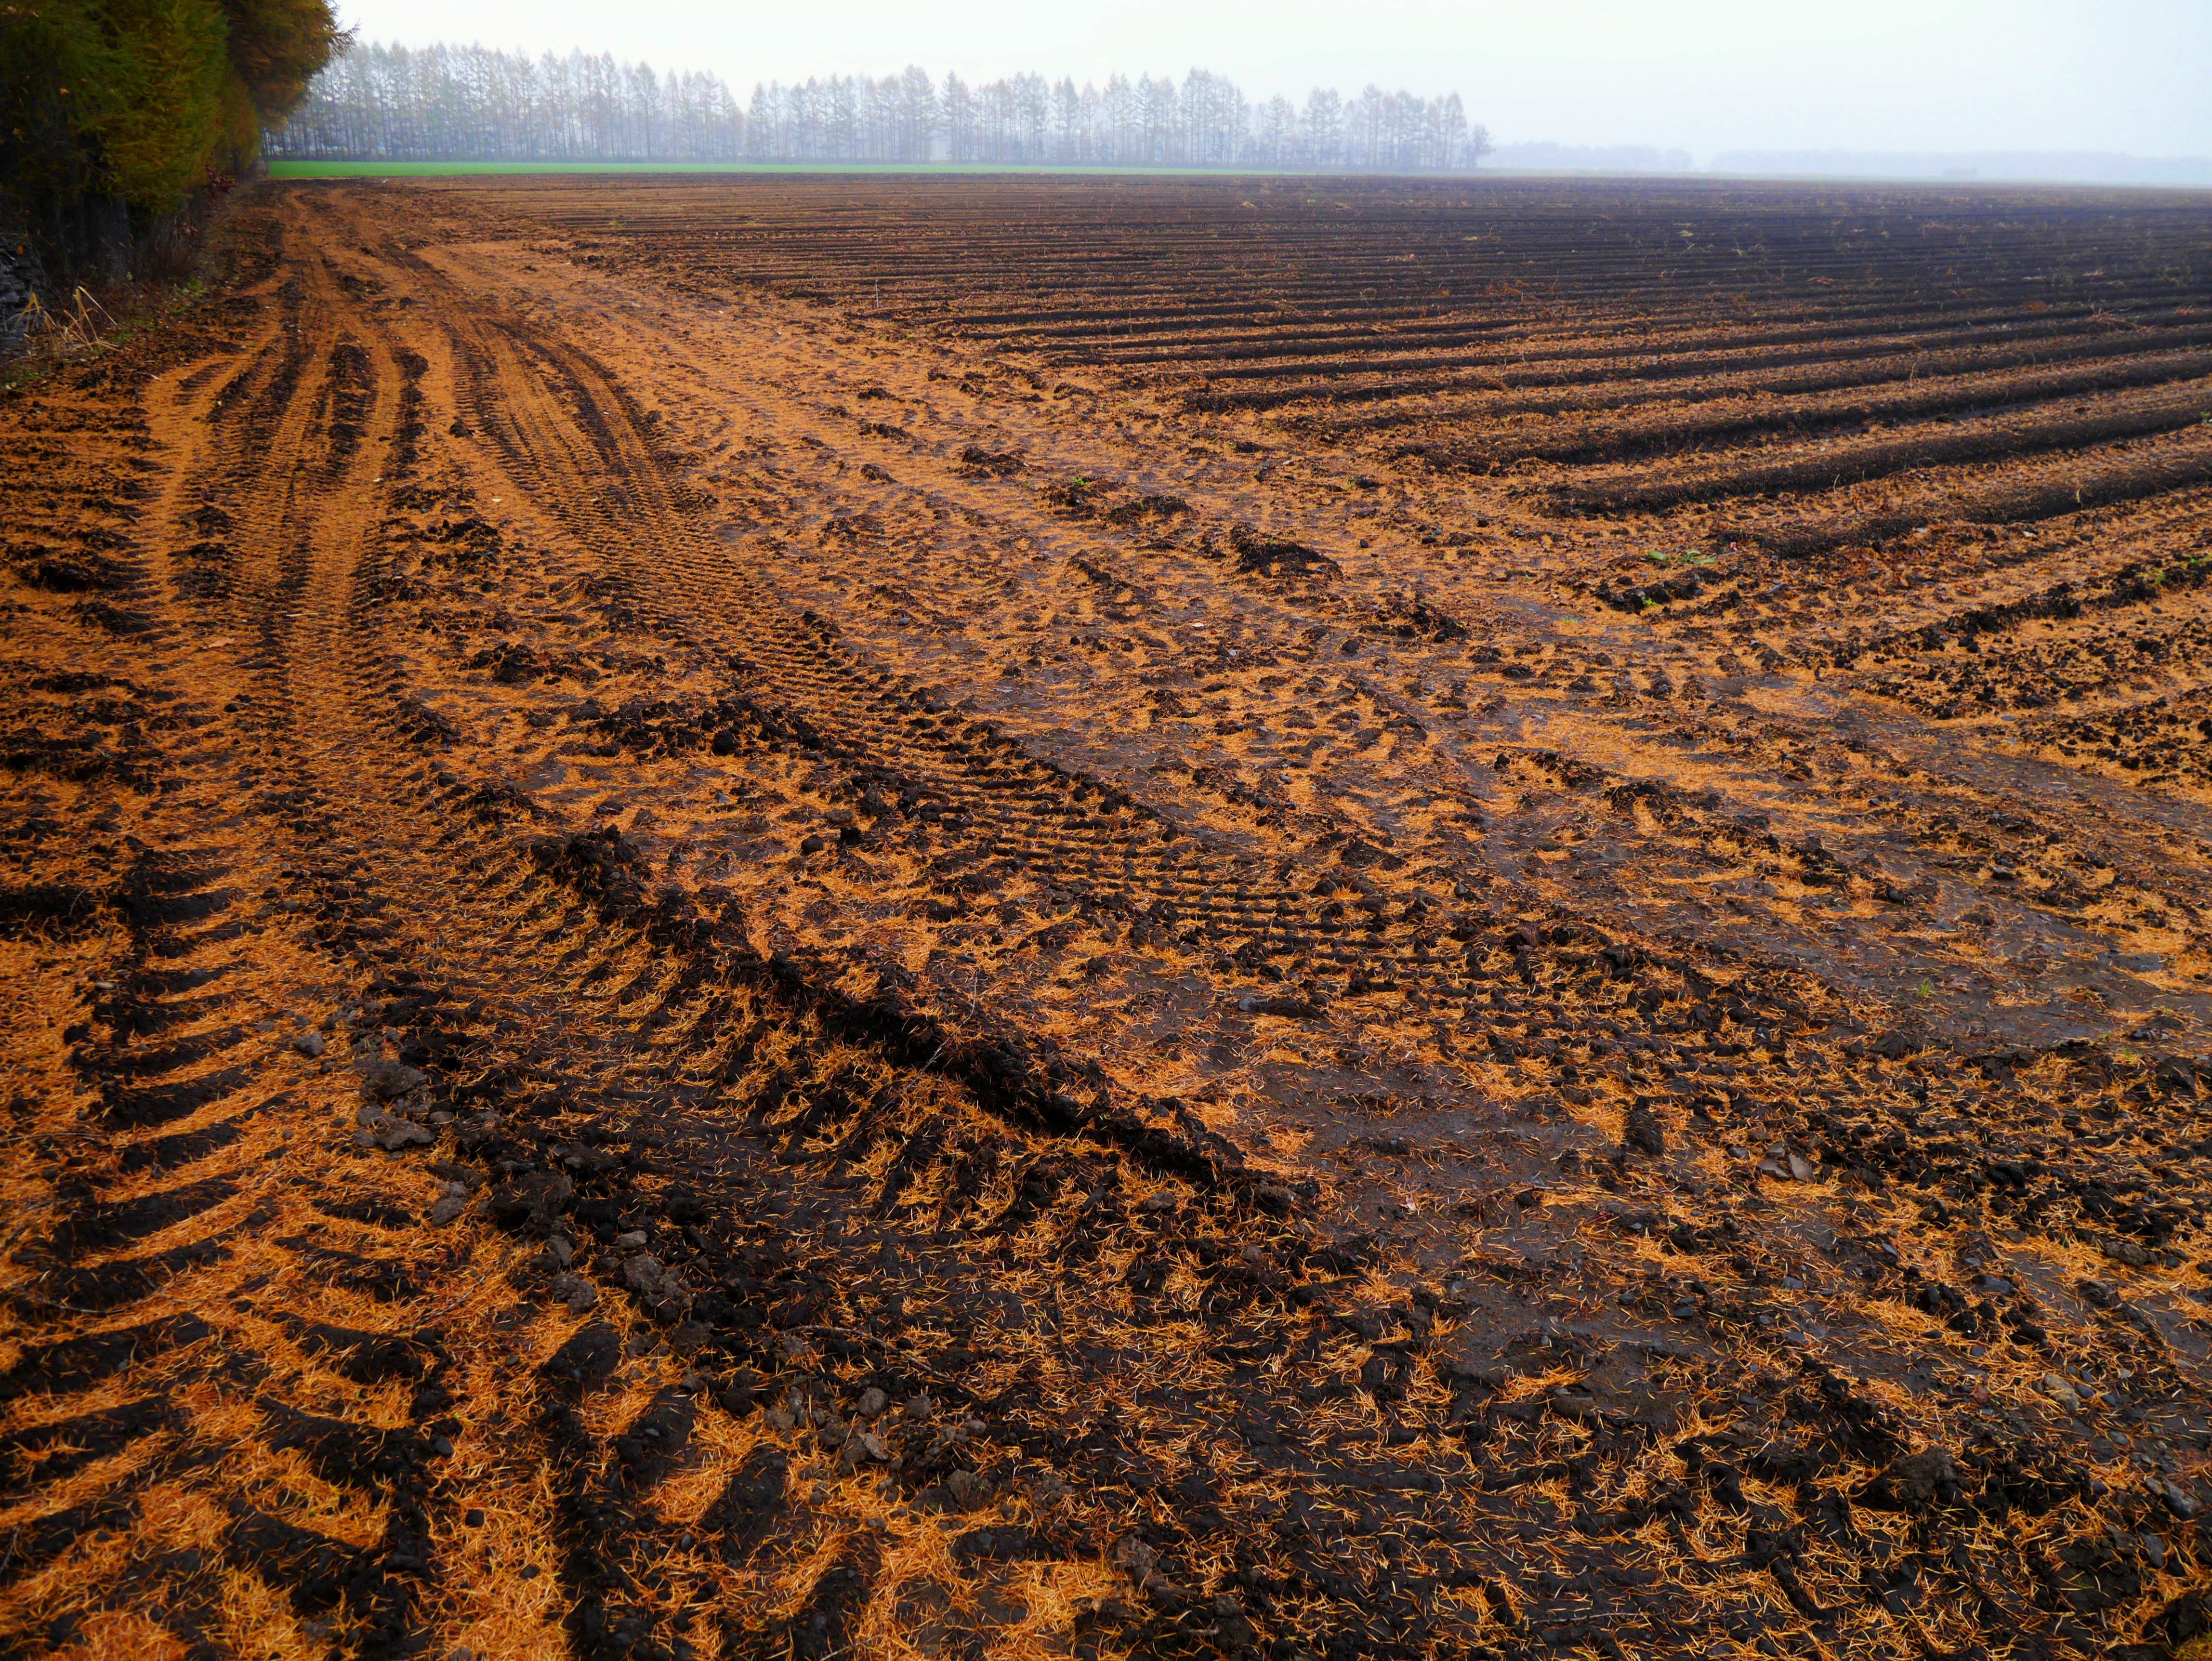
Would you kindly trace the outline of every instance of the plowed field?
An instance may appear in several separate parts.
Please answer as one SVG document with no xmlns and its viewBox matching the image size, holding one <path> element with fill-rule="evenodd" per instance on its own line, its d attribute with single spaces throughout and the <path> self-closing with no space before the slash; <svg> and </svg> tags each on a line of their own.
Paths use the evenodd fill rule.
<svg viewBox="0 0 2212 1661">
<path fill-rule="evenodd" d="M 0 1297 L 0 1629 L 21 1655 L 766 1657 L 2157 1656 L 2212 1631 L 2212 207 L 2202 196 L 1723 186 L 767 178 L 263 186 L 236 212 L 229 282 L 179 323 L 0 399 L 0 1047 L 9 1083 Z"/>
</svg>

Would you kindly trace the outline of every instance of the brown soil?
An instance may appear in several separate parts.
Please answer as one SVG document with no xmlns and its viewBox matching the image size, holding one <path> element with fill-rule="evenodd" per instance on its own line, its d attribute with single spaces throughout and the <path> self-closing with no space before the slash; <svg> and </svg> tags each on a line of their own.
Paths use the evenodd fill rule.
<svg viewBox="0 0 2212 1661">
<path fill-rule="evenodd" d="M 236 282 L 184 324 L 3 401 L 0 964 L 11 1135 L 0 1311 L 0 1624 L 16 1653 L 495 1656 L 2160 1656 L 2212 1629 L 2210 1313 L 2212 770 L 2211 208 L 2184 196 L 1237 181 L 754 179 L 266 187 L 244 210 Z"/>
</svg>

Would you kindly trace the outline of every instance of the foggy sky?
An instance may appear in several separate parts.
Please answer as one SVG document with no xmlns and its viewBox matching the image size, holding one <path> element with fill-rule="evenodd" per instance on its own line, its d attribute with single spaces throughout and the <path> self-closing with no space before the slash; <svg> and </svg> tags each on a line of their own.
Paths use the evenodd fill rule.
<svg viewBox="0 0 2212 1661">
<path fill-rule="evenodd" d="M 1697 153 L 1739 149 L 2116 150 L 2146 155 L 2212 155 L 2212 0 L 1521 0 L 1517 4 L 1415 0 L 1112 0 L 1083 8 L 1050 0 L 1016 5 L 962 0 L 814 0 L 733 6 L 724 0 L 338 0 L 342 18 L 365 39 L 422 45 L 438 40 L 536 52 L 575 48 L 720 73 L 743 99 L 756 81 L 921 66 L 976 80 L 1024 70 L 1102 81 L 1109 73 L 1175 75 L 1201 66 L 1231 76 L 1255 99 L 1332 84 L 1349 94 L 1369 82 L 1429 95 L 1456 89 L 1498 141 L 1655 144 Z"/>
</svg>

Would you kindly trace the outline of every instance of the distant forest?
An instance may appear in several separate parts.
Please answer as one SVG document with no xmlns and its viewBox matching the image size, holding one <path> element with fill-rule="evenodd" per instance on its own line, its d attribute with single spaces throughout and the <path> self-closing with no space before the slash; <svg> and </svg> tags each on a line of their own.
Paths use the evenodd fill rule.
<svg viewBox="0 0 2212 1661">
<path fill-rule="evenodd" d="M 972 86 L 950 73 L 939 83 L 918 67 L 882 79 L 862 76 L 757 86 L 743 106 L 717 76 L 661 72 L 604 56 L 530 57 L 469 46 L 353 46 L 321 70 L 287 124 L 265 140 L 270 156 L 305 160 L 723 162 L 748 161 L 908 162 L 939 161 L 1016 164 L 1294 168 L 1403 173 L 1469 171 L 1491 147 L 1486 129 L 1468 122 L 1457 94 L 1431 99 L 1370 87 L 1351 99 L 1318 88 L 1300 106 L 1278 95 L 1256 105 L 1227 78 L 1199 70 L 1182 79 L 1111 76 L 1103 87 L 1024 74 Z"/>
</svg>

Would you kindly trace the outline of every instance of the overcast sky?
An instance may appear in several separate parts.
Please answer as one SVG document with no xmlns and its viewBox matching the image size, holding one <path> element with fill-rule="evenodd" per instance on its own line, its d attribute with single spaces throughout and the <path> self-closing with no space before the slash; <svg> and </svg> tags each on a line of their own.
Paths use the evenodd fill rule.
<svg viewBox="0 0 2212 1661">
<path fill-rule="evenodd" d="M 440 40 L 538 51 L 582 48 L 673 67 L 716 70 L 744 95 L 757 80 L 922 67 L 981 80 L 1025 69 L 1083 80 L 1206 67 L 1231 76 L 1255 98 L 1329 83 L 1349 94 L 1370 81 L 1429 94 L 1456 89 L 1498 141 L 1657 144 L 1709 155 L 1730 149 L 2118 150 L 2148 155 L 2212 155 L 2212 0 L 1113 0 L 1079 8 L 1055 0 L 1015 5 L 964 0 L 814 0 L 761 7 L 688 0 L 339 0 L 342 18 L 368 39 L 420 45 Z"/>
</svg>

